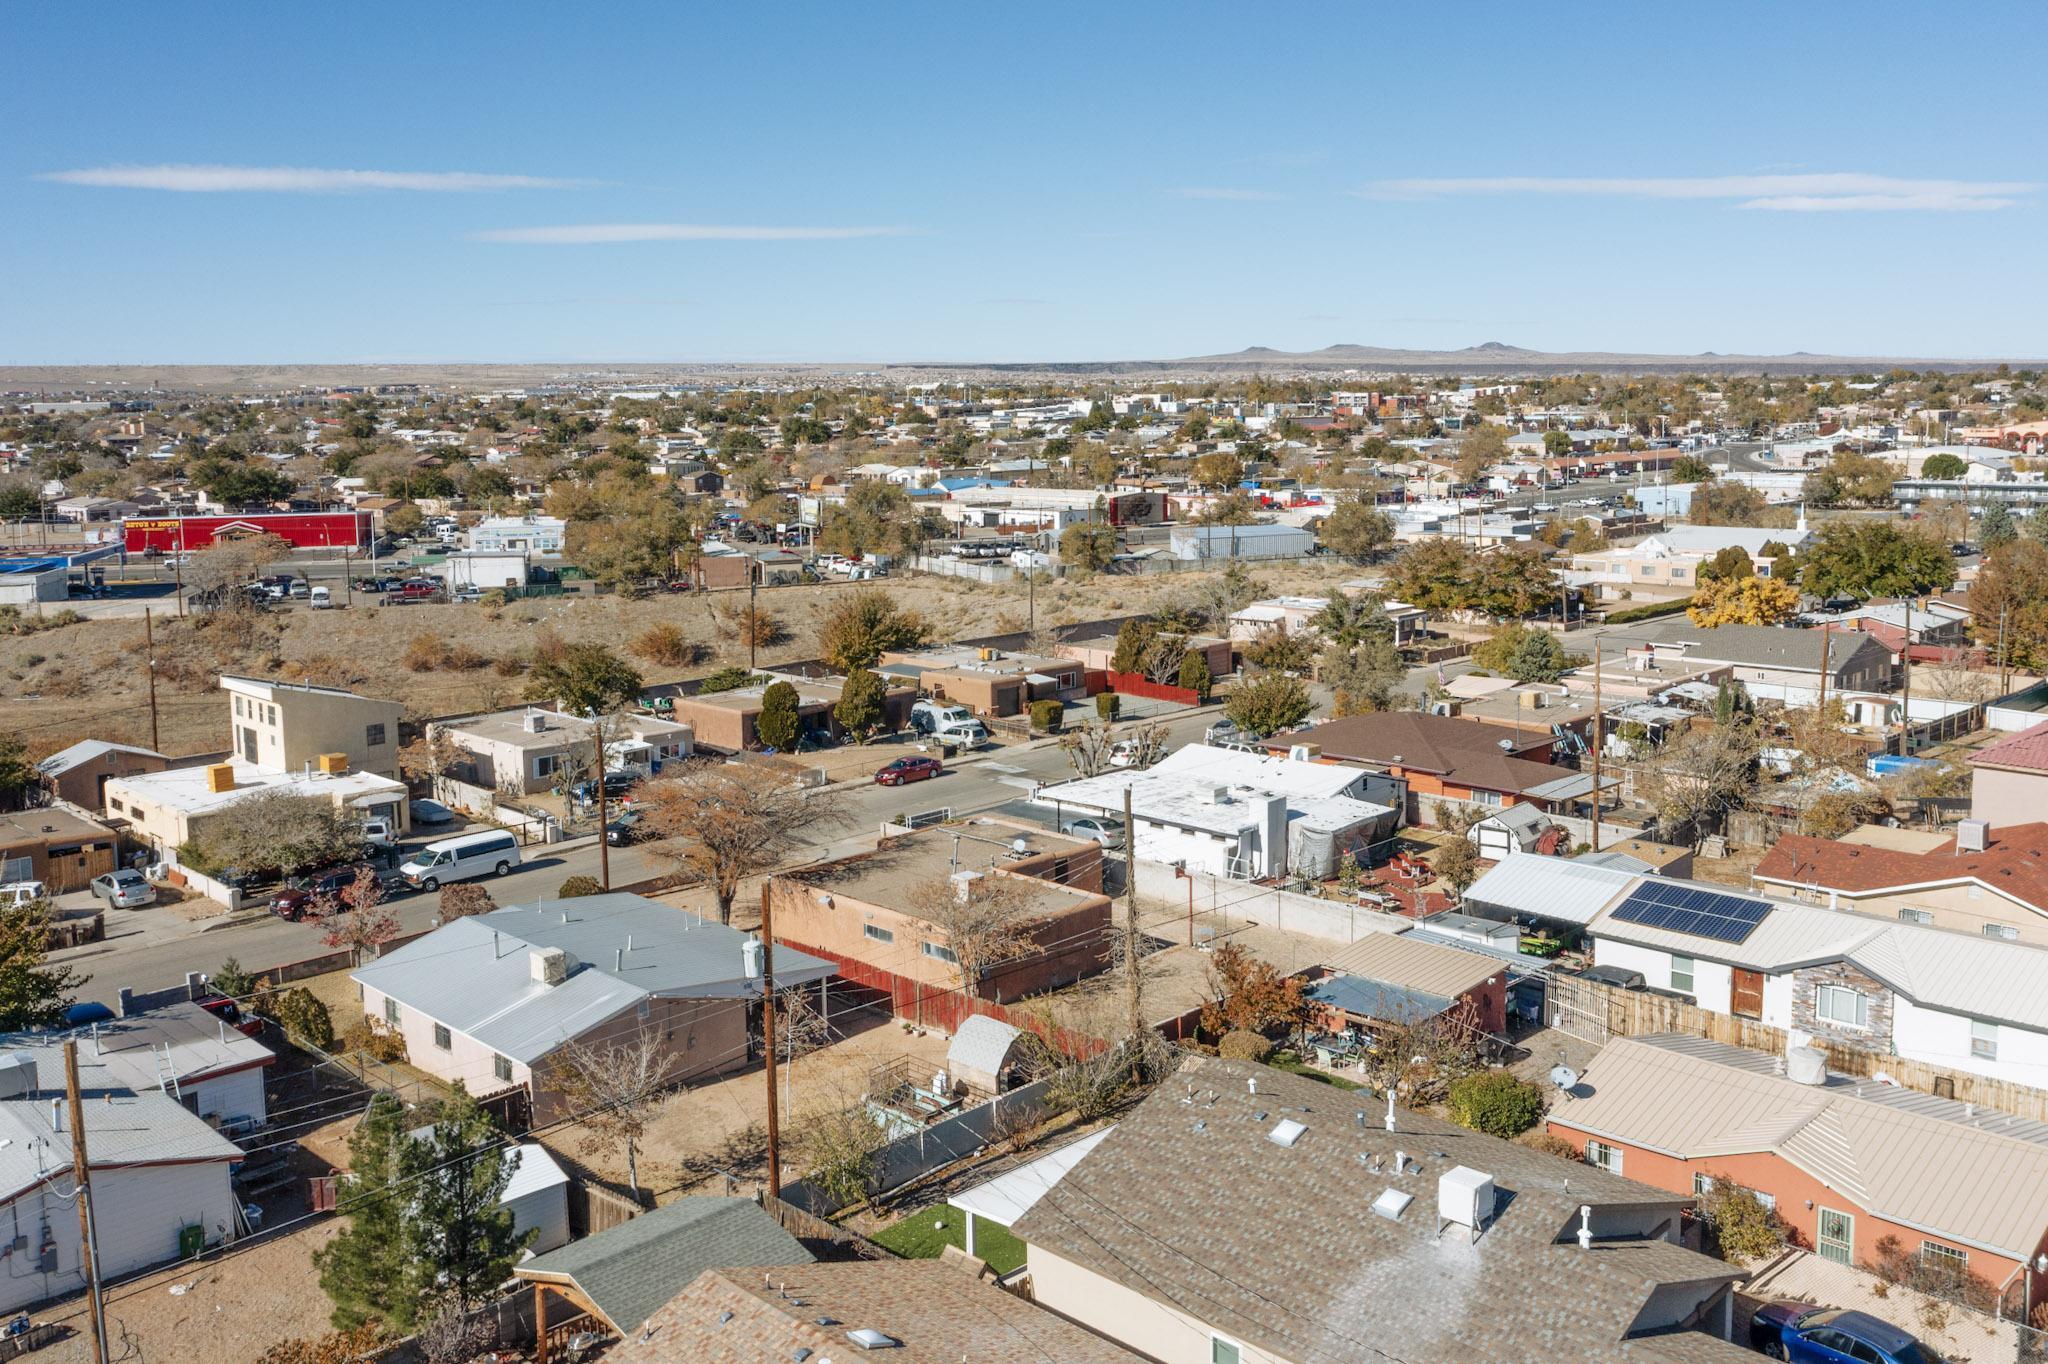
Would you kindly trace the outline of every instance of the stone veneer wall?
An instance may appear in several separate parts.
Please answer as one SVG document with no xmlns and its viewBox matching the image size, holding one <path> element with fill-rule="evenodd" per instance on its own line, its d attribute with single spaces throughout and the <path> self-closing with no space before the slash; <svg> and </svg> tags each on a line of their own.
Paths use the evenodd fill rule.
<svg viewBox="0 0 2048 1364">
<path fill-rule="evenodd" d="M 1793 979 L 1792 1026 L 1827 1041 L 1854 1048 L 1889 1053 L 1892 1045 L 1893 1023 L 1893 995 L 1888 987 L 1849 963 L 1839 962 L 1795 971 Z M 1819 1018 L 1814 1010 L 1816 988 L 1826 985 L 1846 986 L 1859 992 L 1867 999 L 1867 1028 L 1858 1028 Z"/>
</svg>

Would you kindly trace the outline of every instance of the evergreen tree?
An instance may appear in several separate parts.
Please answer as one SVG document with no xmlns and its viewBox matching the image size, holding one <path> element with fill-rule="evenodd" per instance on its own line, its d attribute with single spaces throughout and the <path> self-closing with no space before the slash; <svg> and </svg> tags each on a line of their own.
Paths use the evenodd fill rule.
<svg viewBox="0 0 2048 1364">
<path fill-rule="evenodd" d="M 756 737 L 763 746 L 787 752 L 795 746 L 800 730 L 800 720 L 798 711 L 799 697 L 794 685 L 779 680 L 767 687 L 763 694 L 761 712 L 756 722 Z"/>
<path fill-rule="evenodd" d="M 515 1232 L 512 1212 L 499 1201 L 519 1161 L 486 1115 L 459 1083 L 431 1130 L 405 1143 L 400 1164 L 411 1185 L 406 1235 L 414 1260 L 412 1276 L 421 1291 L 447 1295 L 464 1310 L 486 1298 L 507 1276 L 532 1231 Z"/>
<path fill-rule="evenodd" d="M 1208 659 L 1203 651 L 1191 648 L 1184 651 L 1179 668 L 1178 685 L 1197 693 L 1201 701 L 1207 702 L 1210 697 L 1213 681 Z"/>
<path fill-rule="evenodd" d="M 2018 531 L 2010 511 L 2003 502 L 1991 502 L 1981 514 L 1978 531 L 1979 543 L 1982 550 L 1987 553 L 2016 539 Z"/>
<path fill-rule="evenodd" d="M 1155 631 L 1149 622 L 1137 616 L 1125 620 L 1119 629 L 1111 663 L 1111 671 L 1118 673 L 1130 673 L 1140 671 Z"/>
<path fill-rule="evenodd" d="M 350 1138 L 350 1178 L 346 1181 L 342 1204 L 348 1215 L 348 1228 L 313 1256 L 322 1288 L 334 1303 L 331 1323 L 346 1331 L 373 1319 L 401 1331 L 410 1326 L 418 1311 L 417 1277 L 413 1274 L 407 1235 L 408 1198 L 399 1178 L 403 1147 L 407 1145 L 404 1108 L 393 1095 L 377 1093 Z"/>
<path fill-rule="evenodd" d="M 53 967 L 45 964 L 52 905 L 47 901 L 39 901 L 0 912 L 0 1032 L 63 1026 L 65 1009 L 74 1001 L 76 990 L 89 979 L 61 966 Z"/>
<path fill-rule="evenodd" d="M 841 695 L 834 708 L 834 717 L 843 729 L 863 741 L 886 723 L 885 697 L 886 685 L 876 672 L 864 668 L 856 670 L 847 676 Z"/>
</svg>

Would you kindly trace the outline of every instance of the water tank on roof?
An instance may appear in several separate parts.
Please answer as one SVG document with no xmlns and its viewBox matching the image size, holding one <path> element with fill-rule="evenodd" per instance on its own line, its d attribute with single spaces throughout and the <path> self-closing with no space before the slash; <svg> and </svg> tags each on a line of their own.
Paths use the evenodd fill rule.
<svg viewBox="0 0 2048 1364">
<path fill-rule="evenodd" d="M 1821 1048 L 1809 1046 L 1789 1047 L 1786 1053 L 1786 1075 L 1797 1083 L 1813 1086 L 1821 1086 L 1827 1083 L 1826 1054 Z"/>
</svg>

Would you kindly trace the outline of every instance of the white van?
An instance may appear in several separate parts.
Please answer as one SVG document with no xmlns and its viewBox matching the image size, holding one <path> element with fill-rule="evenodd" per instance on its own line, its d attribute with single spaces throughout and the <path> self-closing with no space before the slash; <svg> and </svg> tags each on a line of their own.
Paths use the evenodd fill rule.
<svg viewBox="0 0 2048 1364">
<path fill-rule="evenodd" d="M 434 891 L 445 883 L 491 875 L 504 876 L 521 863 L 518 841 L 510 831 L 498 830 L 461 836 L 430 843 L 400 866 L 399 871 L 409 885 L 421 890 Z"/>
<path fill-rule="evenodd" d="M 315 585 L 309 589 L 308 600 L 311 609 L 329 609 L 333 606 L 331 592 L 328 587 Z"/>
<path fill-rule="evenodd" d="M 14 909 L 49 898 L 44 882 L 31 880 L 11 883 L 0 887 L 0 909 Z"/>
<path fill-rule="evenodd" d="M 927 734 L 943 742 L 975 746 L 988 740 L 988 731 L 981 721 L 963 706 L 948 704 L 927 699 L 922 699 L 914 703 L 910 717 L 911 727 L 918 732 Z"/>
</svg>

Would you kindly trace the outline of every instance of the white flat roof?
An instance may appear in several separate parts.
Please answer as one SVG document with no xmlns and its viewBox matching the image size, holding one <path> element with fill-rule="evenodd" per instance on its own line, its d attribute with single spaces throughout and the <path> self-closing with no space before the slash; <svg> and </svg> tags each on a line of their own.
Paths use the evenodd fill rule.
<svg viewBox="0 0 2048 1364">
<path fill-rule="evenodd" d="M 353 772 L 339 775 L 289 773 L 260 768 L 239 759 L 231 759 L 235 786 L 219 793 L 208 789 L 207 766 L 198 766 L 112 779 L 108 784 L 160 806 L 182 810 L 188 814 L 202 814 L 224 809 L 260 790 L 286 790 L 293 794 L 333 796 L 339 792 L 349 804 L 361 804 L 364 797 L 389 796 L 403 798 L 408 790 L 402 782 L 365 772 Z"/>
</svg>

